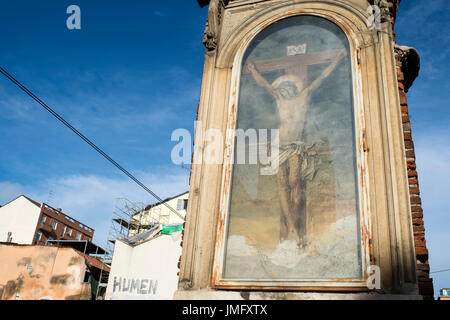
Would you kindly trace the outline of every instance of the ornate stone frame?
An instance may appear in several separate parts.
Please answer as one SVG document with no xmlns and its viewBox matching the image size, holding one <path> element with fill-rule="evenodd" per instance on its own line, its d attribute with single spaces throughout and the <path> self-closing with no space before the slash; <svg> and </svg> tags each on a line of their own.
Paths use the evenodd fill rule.
<svg viewBox="0 0 450 320">
<path fill-rule="evenodd" d="M 360 188 L 362 237 L 364 265 L 374 264 L 381 268 L 381 293 L 417 294 L 417 280 L 406 166 L 399 97 L 396 76 L 392 33 L 389 23 L 382 23 L 382 30 L 370 30 L 366 27 L 368 1 L 343 0 L 339 1 L 320 0 L 310 1 L 303 0 L 291 1 L 271 0 L 267 1 L 232 1 L 224 10 L 217 49 L 206 54 L 199 114 L 200 125 L 196 130 L 194 162 L 205 146 L 201 132 L 213 128 L 225 133 L 227 128 L 235 128 L 236 101 L 241 57 L 249 43 L 261 30 L 280 19 L 299 14 L 313 15 L 325 18 L 337 24 L 347 35 L 351 46 L 354 83 L 356 131 Z M 367 270 L 362 281 L 336 281 L 332 279 L 321 283 L 314 282 L 280 283 L 228 283 L 222 280 L 219 272 L 226 213 L 225 207 L 229 183 L 230 164 L 225 156 L 225 165 L 194 164 L 191 179 L 190 199 L 180 274 L 180 291 L 210 289 L 293 291 L 368 291 L 364 280 L 368 277 Z M 227 144 L 231 146 L 230 138 L 225 135 Z"/>
</svg>

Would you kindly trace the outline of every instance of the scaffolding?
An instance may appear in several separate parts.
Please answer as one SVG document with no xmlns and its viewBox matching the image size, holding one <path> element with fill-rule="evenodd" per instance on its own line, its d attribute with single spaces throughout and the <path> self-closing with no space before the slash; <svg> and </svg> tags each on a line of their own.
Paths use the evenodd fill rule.
<svg viewBox="0 0 450 320">
<path fill-rule="evenodd" d="M 117 198 L 115 200 L 110 229 L 109 230 L 107 244 L 107 250 L 111 255 L 109 258 L 111 262 L 116 240 L 123 239 L 148 231 L 158 223 L 164 223 L 170 218 L 162 213 L 161 208 L 153 208 L 150 206 L 146 207 L 144 203 L 140 202 L 132 202 L 125 198 Z"/>
<path fill-rule="evenodd" d="M 135 217 L 137 213 L 144 211 L 145 207 L 144 203 L 138 202 L 132 202 L 125 198 L 116 198 L 114 202 L 114 206 L 112 216 L 111 223 L 108 235 L 107 244 L 107 251 L 112 255 L 113 253 L 116 240 L 126 238 L 130 236 L 130 231 L 135 230 L 140 231 L 143 227 L 140 223 Z M 112 256 L 108 258 L 112 259 Z"/>
<path fill-rule="evenodd" d="M 144 213 L 144 214 L 141 218 L 141 220 L 145 220 L 145 222 L 150 223 L 158 223 L 163 225 L 165 224 L 169 224 L 170 220 L 170 215 L 168 212 L 164 212 L 163 208 L 161 206 L 157 206 L 152 208 Z"/>
</svg>

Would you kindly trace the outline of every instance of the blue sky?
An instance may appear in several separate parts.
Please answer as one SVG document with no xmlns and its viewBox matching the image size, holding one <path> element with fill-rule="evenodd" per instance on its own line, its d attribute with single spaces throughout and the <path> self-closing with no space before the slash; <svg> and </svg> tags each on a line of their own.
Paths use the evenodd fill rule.
<svg viewBox="0 0 450 320">
<path fill-rule="evenodd" d="M 0 2 L 0 64 L 93 141 L 162 197 L 184 192 L 188 189 L 189 171 L 171 164 L 170 153 L 174 144 L 169 140 L 173 130 L 179 128 L 192 130 L 200 92 L 204 49 L 202 41 L 207 9 L 200 9 L 195 0 L 157 1 L 130 0 L 126 1 L 86 0 L 66 1 L 18 1 Z M 124 196 L 134 201 L 154 202 L 152 198 L 129 180 L 3 77 L 0 77 L 0 205 L 20 194 L 26 194 L 37 200 L 58 207 L 96 229 L 95 242 L 104 245 L 115 198 Z M 450 136 L 449 81 L 450 11 L 446 0 L 423 1 L 402 0 L 396 28 L 398 43 L 418 48 L 422 61 L 421 73 L 408 94 L 422 195 L 432 271 L 450 268 L 450 255 L 447 247 L 450 243 L 449 192 L 450 171 L 447 166 L 450 161 L 450 148 L 447 140 Z M 66 8 L 73 3 L 81 7 L 82 30 L 67 30 L 66 25 Z M 450 285 L 450 272 L 434 274 L 436 289 Z"/>
<path fill-rule="evenodd" d="M 421 55 L 421 73 L 407 95 L 412 126 L 412 133 L 415 144 L 417 160 L 417 165 L 423 205 L 427 244 L 430 254 L 431 272 L 450 268 L 450 215 L 449 208 L 450 202 L 449 189 L 450 173 L 448 166 L 450 159 L 450 148 L 448 140 L 450 136 L 450 80 L 448 76 L 450 72 L 450 62 L 449 58 L 450 46 L 450 8 L 448 1 L 442 0 L 425 1 L 413 0 L 402 0 L 396 26 L 397 42 L 401 45 L 405 45 L 415 47 Z M 450 287 L 450 272 L 432 274 L 436 293 L 439 288 Z"/>
<path fill-rule="evenodd" d="M 202 41 L 207 10 L 199 8 L 195 1 L 92 1 L 17 1 L 0 3 L 0 37 L 3 41 L 0 56 L 1 65 L 94 142 L 163 198 L 188 190 L 189 171 L 172 164 L 170 157 L 173 144 L 170 140 L 172 131 L 178 128 L 192 129 L 199 99 L 204 49 Z M 153 198 L 137 186 L 30 99 L 2 77 L 0 81 L 0 203 L 3 204 L 22 192 L 39 201 L 63 208 L 66 212 L 96 229 L 95 243 L 105 243 L 115 197 L 126 197 L 133 201 L 155 202 Z M 81 30 L 66 29 L 67 7 L 75 2 L 81 9 Z"/>
</svg>

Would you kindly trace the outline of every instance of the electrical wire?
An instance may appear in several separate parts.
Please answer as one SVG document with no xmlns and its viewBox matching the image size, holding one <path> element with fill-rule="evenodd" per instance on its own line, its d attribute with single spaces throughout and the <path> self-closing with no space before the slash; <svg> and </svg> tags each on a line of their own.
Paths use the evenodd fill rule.
<svg viewBox="0 0 450 320">
<path fill-rule="evenodd" d="M 147 192 L 179 217 L 184 220 L 183 216 L 165 202 L 157 195 L 129 172 L 125 169 L 102 150 L 69 123 L 50 107 L 46 104 L 23 85 L 10 74 L 6 70 L 0 66 L 0 72 L 4 75 L 18 87 L 44 108 L 56 118 L 88 144 L 96 151 L 116 167 Z"/>
<path fill-rule="evenodd" d="M 430 273 L 430 274 L 434 274 L 438 273 L 449 272 L 450 270 L 450 269 L 444 269 L 446 270 L 442 270 L 431 272 Z"/>
</svg>

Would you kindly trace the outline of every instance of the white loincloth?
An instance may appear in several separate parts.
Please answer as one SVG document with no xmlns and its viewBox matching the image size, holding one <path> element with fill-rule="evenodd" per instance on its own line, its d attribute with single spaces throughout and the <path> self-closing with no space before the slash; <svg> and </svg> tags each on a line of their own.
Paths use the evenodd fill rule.
<svg viewBox="0 0 450 320">
<path fill-rule="evenodd" d="M 319 155 L 319 149 L 316 143 L 310 145 L 306 145 L 303 141 L 292 141 L 294 142 L 285 143 L 280 146 L 279 155 L 276 157 L 271 159 L 270 167 L 283 165 L 287 161 L 294 156 L 301 156 L 301 169 L 300 174 L 303 179 L 311 181 L 315 176 L 317 172 L 319 166 L 321 162 Z"/>
</svg>

